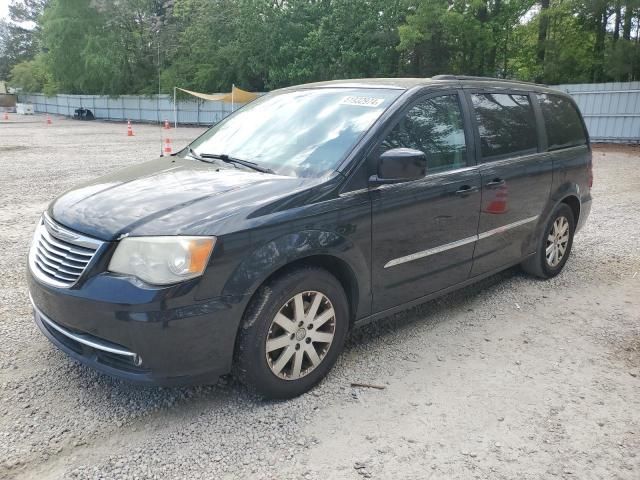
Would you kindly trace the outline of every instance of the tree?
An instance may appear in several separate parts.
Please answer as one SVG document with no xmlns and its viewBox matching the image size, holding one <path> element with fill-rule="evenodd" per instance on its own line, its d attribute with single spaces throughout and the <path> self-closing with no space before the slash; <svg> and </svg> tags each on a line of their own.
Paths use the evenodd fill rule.
<svg viewBox="0 0 640 480">
<path fill-rule="evenodd" d="M 14 65 L 27 60 L 33 59 L 40 49 L 39 38 L 39 19 L 49 0 L 13 0 L 9 5 L 9 20 L 0 20 L 0 79 L 6 79 Z"/>
<path fill-rule="evenodd" d="M 400 49 L 403 53 L 409 73 L 426 76 L 440 73 L 463 73 L 475 75 L 500 76 L 506 75 L 508 70 L 508 43 L 519 18 L 531 8 L 532 2 L 525 0 L 512 1 L 496 0 L 482 0 L 474 2 L 439 0 L 422 0 L 408 5 L 409 14 L 404 25 L 399 25 Z M 501 52 L 502 59 L 498 62 L 498 52 Z"/>
<path fill-rule="evenodd" d="M 10 34 L 8 22 L 3 19 L 0 22 L 0 79 L 7 79 L 12 66 L 11 64 L 10 51 Z"/>
<path fill-rule="evenodd" d="M 537 52 L 536 60 L 537 60 L 538 71 L 536 75 L 536 81 L 541 81 L 544 77 L 544 67 L 546 50 L 546 46 L 549 23 L 549 12 L 550 0 L 540 0 L 540 11 L 538 19 L 538 29 Z"/>
<path fill-rule="evenodd" d="M 89 3 L 85 0 L 53 0 L 43 15 L 43 43 L 46 49 L 47 66 L 58 87 L 63 91 L 71 93 L 95 93 L 118 94 L 124 92 L 152 92 L 157 72 L 156 55 L 157 37 L 156 33 L 158 13 L 162 8 L 157 0 L 130 0 L 126 2 L 115 0 L 101 0 Z"/>
<path fill-rule="evenodd" d="M 40 85 L 48 92 L 117 94 L 157 92 L 159 72 L 162 91 L 169 92 L 176 85 L 198 91 L 229 91 L 233 83 L 248 90 L 266 90 L 300 83 L 340 78 L 387 76 L 431 76 L 444 73 L 508 77 L 550 83 L 640 79 L 640 43 L 638 37 L 640 0 L 425 0 L 12 0 L 10 22 L 0 22 L 0 74 L 32 88 Z"/>
<path fill-rule="evenodd" d="M 44 57 L 38 54 L 33 60 L 29 60 L 19 63 L 12 68 L 9 78 L 12 85 L 21 88 L 23 92 L 36 93 L 43 92 L 49 94 L 54 93 L 56 89 L 50 78 Z"/>
</svg>

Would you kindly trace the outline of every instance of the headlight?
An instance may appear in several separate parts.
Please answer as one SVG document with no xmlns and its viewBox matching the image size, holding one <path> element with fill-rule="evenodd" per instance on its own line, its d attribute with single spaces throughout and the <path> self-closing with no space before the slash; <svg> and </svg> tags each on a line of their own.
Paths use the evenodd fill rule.
<svg viewBox="0 0 640 480">
<path fill-rule="evenodd" d="M 165 236 L 167 237 L 129 237 L 121 240 L 109 264 L 108 271 L 135 276 L 148 283 L 160 285 L 172 284 L 202 275 L 207 264 L 216 241 L 215 237 Z"/>
</svg>

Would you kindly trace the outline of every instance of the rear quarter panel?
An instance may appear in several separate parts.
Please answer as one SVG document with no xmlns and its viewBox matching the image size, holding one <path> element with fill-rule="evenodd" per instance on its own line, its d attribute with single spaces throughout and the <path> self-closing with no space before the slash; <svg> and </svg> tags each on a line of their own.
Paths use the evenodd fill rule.
<svg viewBox="0 0 640 480">
<path fill-rule="evenodd" d="M 580 201 L 581 208 L 578 220 L 578 226 L 581 227 L 585 222 L 589 212 L 585 209 L 590 208 L 591 196 L 591 174 L 592 154 L 590 145 L 583 145 L 552 152 L 554 167 L 554 171 L 552 185 L 552 194 L 551 199 L 554 205 L 561 201 L 568 196 L 573 195 L 577 197 Z"/>
<path fill-rule="evenodd" d="M 557 205 L 569 197 L 575 197 L 579 202 L 580 208 L 576 230 L 580 229 L 584 224 L 589 214 L 591 207 L 591 177 L 592 155 L 588 134 L 584 120 L 580 114 L 581 120 L 587 144 L 550 151 L 546 154 L 551 158 L 553 166 L 551 193 L 549 199 L 540 217 L 536 232 L 531 241 L 540 237 L 550 215 Z M 542 135 L 541 139 L 545 150 L 547 149 L 546 126 L 538 106 L 538 117 Z M 568 99 L 574 106 L 579 113 L 579 110 L 572 98 L 561 92 L 553 91 L 547 89 L 544 93 L 560 95 Z M 529 248 L 535 249 L 536 245 L 532 243 Z"/>
</svg>

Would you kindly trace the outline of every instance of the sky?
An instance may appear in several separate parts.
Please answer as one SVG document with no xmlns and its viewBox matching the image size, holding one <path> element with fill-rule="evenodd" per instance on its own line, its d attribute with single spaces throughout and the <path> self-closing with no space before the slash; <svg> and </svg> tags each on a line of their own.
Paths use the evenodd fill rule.
<svg viewBox="0 0 640 480">
<path fill-rule="evenodd" d="M 0 19 L 5 18 L 8 14 L 8 5 L 10 0 L 0 0 Z"/>
</svg>

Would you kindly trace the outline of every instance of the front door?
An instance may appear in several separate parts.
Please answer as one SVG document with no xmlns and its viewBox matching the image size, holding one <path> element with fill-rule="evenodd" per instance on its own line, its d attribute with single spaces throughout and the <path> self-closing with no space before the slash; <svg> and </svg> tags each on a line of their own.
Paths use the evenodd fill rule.
<svg viewBox="0 0 640 480">
<path fill-rule="evenodd" d="M 524 92 L 501 92 L 475 92 L 468 94 L 472 108 L 472 117 L 477 128 L 479 167 L 482 183 L 482 202 L 478 232 L 478 241 L 474 257 L 472 276 L 488 273 L 519 261 L 530 252 L 525 250 L 536 243 L 531 241 L 550 194 L 554 161 L 548 153 L 538 153 L 542 140 L 536 127 L 536 98 Z"/>
<path fill-rule="evenodd" d="M 408 107 L 400 120 L 386 136 L 374 153 L 372 164 L 377 164 L 377 156 L 389 149 L 402 147 L 422 150 L 427 156 L 427 175 L 422 179 L 396 184 L 375 187 L 372 191 L 372 265 L 373 311 L 378 312 L 421 297 L 465 280 L 469 276 L 476 237 L 480 203 L 480 177 L 473 162 L 468 142 L 460 95 L 456 92 L 424 97 Z"/>
</svg>

